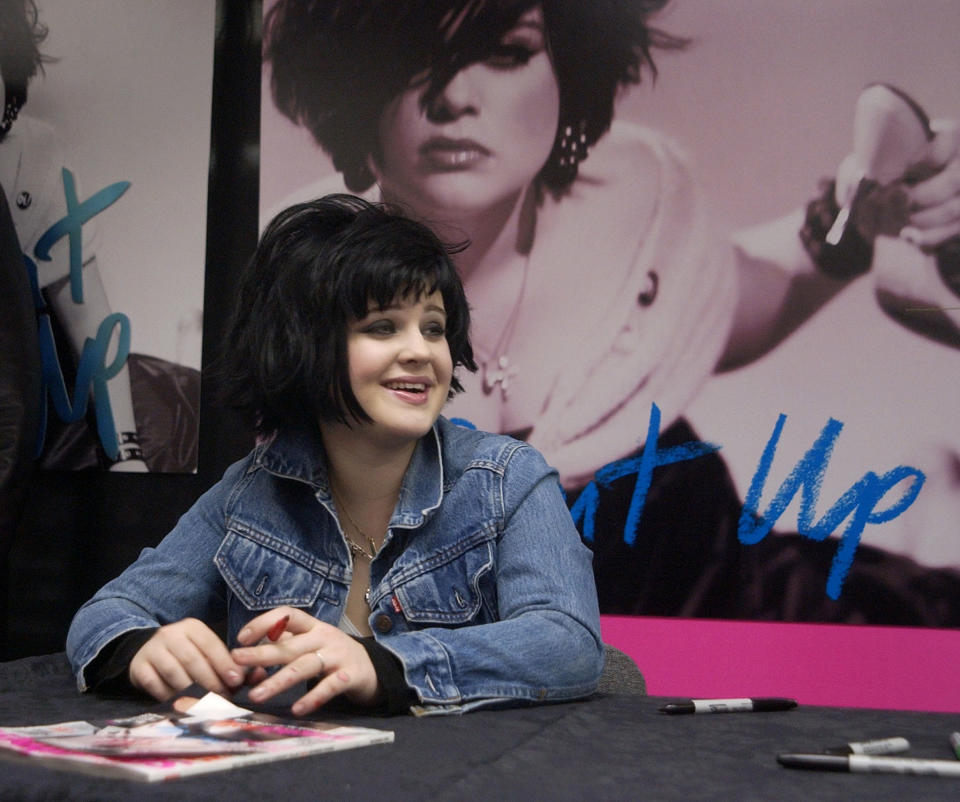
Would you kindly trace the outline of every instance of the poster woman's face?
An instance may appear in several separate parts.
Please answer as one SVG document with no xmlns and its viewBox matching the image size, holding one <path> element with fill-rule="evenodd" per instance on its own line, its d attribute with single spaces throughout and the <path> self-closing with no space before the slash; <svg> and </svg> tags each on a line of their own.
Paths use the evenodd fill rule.
<svg viewBox="0 0 960 802">
<path fill-rule="evenodd" d="M 547 46 L 542 11 L 537 7 L 523 15 L 486 60 L 469 65 L 456 74 L 432 102 L 423 108 L 421 99 L 427 87 L 417 84 L 392 100 L 385 108 L 379 123 L 380 154 L 371 164 L 387 199 L 404 201 L 422 213 L 477 213 L 517 195 L 538 173 L 549 156 L 557 130 L 559 113 L 559 89 Z"/>
</svg>

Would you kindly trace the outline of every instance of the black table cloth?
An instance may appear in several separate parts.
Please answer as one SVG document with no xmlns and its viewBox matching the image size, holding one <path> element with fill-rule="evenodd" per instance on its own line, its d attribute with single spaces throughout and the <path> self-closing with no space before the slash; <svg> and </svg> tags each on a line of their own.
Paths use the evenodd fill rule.
<svg viewBox="0 0 960 802">
<path fill-rule="evenodd" d="M 765 800 L 856 799 L 960 799 L 960 779 L 819 772 L 787 769 L 776 764 L 777 752 L 817 750 L 849 741 L 901 735 L 911 740 L 910 755 L 954 760 L 948 739 L 950 732 L 960 729 L 960 715 L 800 706 L 789 712 L 667 716 L 657 711 L 664 699 L 640 696 L 602 695 L 582 702 L 471 713 L 463 716 L 416 718 L 409 716 L 382 718 L 319 711 L 316 717 L 394 730 L 395 743 L 279 762 L 157 784 L 95 777 L 0 760 L 0 800 L 249 800 L 253 802 L 335 799 L 424 800 L 471 800 L 761 799 Z M 155 706 L 148 700 L 78 694 L 62 653 L 0 664 L 0 727 L 129 715 Z"/>
</svg>

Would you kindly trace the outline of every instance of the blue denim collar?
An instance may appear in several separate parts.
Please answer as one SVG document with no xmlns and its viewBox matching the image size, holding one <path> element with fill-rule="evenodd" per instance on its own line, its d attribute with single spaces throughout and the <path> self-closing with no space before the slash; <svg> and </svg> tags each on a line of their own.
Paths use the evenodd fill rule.
<svg viewBox="0 0 960 802">
<path fill-rule="evenodd" d="M 319 431 L 298 428 L 275 431 L 260 447 L 253 463 L 254 469 L 261 468 L 277 476 L 307 483 L 314 488 L 317 499 L 329 507 L 331 495 L 325 460 L 325 452 Z M 418 442 L 404 477 L 395 511 L 390 526 L 412 528 L 422 525 L 430 513 L 441 505 L 443 495 L 444 473 L 439 428 L 436 422 L 430 432 Z"/>
</svg>

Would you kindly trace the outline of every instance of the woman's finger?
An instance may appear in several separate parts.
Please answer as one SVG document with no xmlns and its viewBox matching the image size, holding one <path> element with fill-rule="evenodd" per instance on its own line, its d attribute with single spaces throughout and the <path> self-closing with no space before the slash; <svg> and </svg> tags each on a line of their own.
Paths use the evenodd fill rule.
<svg viewBox="0 0 960 802">
<path fill-rule="evenodd" d="M 261 616 L 251 621 L 241 632 L 244 637 L 238 636 L 238 642 L 251 644 L 232 649 L 231 657 L 238 664 L 244 666 L 271 666 L 288 664 L 302 655 L 323 647 L 332 639 L 347 637 L 338 628 L 316 619 L 302 611 L 291 608 L 278 608 L 274 613 L 284 609 L 289 611 L 289 617 L 284 634 L 274 643 L 250 639 L 261 632 L 269 632 L 270 622 L 281 620 L 275 615 L 269 617 Z"/>
<path fill-rule="evenodd" d="M 128 674 L 132 683 L 158 698 L 163 698 L 196 682 L 209 690 L 222 693 L 243 683 L 244 670 L 232 660 L 221 639 L 204 622 L 189 618 L 161 627 L 134 656 Z"/>
<path fill-rule="evenodd" d="M 909 188 L 908 197 L 912 207 L 917 212 L 936 207 L 943 204 L 960 195 L 960 160 L 954 159 L 941 170 L 925 180 Z"/>
<path fill-rule="evenodd" d="M 244 669 L 233 660 L 228 649 L 220 637 L 204 623 L 196 621 L 196 625 L 184 627 L 184 635 L 196 648 L 202 663 L 198 662 L 195 669 L 188 668 L 192 677 L 209 690 L 220 692 L 224 689 L 235 688 L 242 684 L 244 677 Z M 219 684 L 220 688 L 215 688 L 213 683 Z"/>
<path fill-rule="evenodd" d="M 132 661 L 128 670 L 128 674 L 131 684 L 135 687 L 147 693 L 154 698 L 160 701 L 165 701 L 177 691 L 165 683 L 152 664 L 145 660 L 137 662 Z"/>
<path fill-rule="evenodd" d="M 148 662 L 165 688 L 169 689 L 172 693 L 192 685 L 192 681 L 184 667 L 176 657 L 165 648 L 156 648 L 146 655 Z"/>
<path fill-rule="evenodd" d="M 251 687 L 255 686 L 264 680 L 268 676 L 268 672 L 262 667 L 256 666 L 252 668 L 249 668 L 244 678 L 245 684 Z"/>
<path fill-rule="evenodd" d="M 287 664 L 309 651 L 316 645 L 316 639 L 310 637 L 309 642 L 305 642 L 302 636 L 293 636 L 274 643 L 262 643 L 256 646 L 240 647 L 231 651 L 231 659 L 240 666 L 249 667 L 259 666 L 268 667 Z"/>
<path fill-rule="evenodd" d="M 158 644 L 165 646 L 186 672 L 190 680 L 211 691 L 223 693 L 243 682 L 243 669 L 232 660 L 224 643 L 206 624 L 195 619 L 185 619 L 160 629 L 156 635 Z"/>
<path fill-rule="evenodd" d="M 955 195 L 943 203 L 910 213 L 909 222 L 911 227 L 922 229 L 928 229 L 948 226 L 960 220 L 960 195 Z"/>
<path fill-rule="evenodd" d="M 259 702 L 264 701 L 289 688 L 299 683 L 312 678 L 324 676 L 331 664 L 330 659 L 326 657 L 319 650 L 305 653 L 285 665 L 252 689 L 249 694 L 252 701 Z"/>
<path fill-rule="evenodd" d="M 952 119 L 936 119 L 931 121 L 930 126 L 935 135 L 930 147 L 929 157 L 934 164 L 944 165 L 956 158 L 960 150 L 960 120 Z"/>
<path fill-rule="evenodd" d="M 282 606 L 271 610 L 252 619 L 241 629 L 237 636 L 237 641 L 240 646 L 252 646 L 269 637 L 273 633 L 278 641 L 284 637 L 284 633 L 301 634 L 309 631 L 321 622 L 302 610 L 286 606 Z M 270 631 L 282 621 L 284 622 L 282 632 Z"/>
<path fill-rule="evenodd" d="M 947 225 L 923 229 L 916 228 L 912 226 L 906 227 L 900 233 L 901 238 L 922 249 L 933 249 L 960 234 L 960 219 Z"/>
<path fill-rule="evenodd" d="M 352 688 L 353 679 L 350 672 L 343 667 L 329 673 L 307 693 L 295 702 L 292 707 L 292 713 L 297 716 L 309 714 L 327 703 L 336 696 L 346 693 Z"/>
<path fill-rule="evenodd" d="M 242 676 L 238 670 L 233 682 L 228 684 L 223 681 L 215 668 L 211 663 L 211 658 L 194 643 L 189 640 L 185 643 L 179 645 L 174 651 L 174 655 L 186 673 L 191 683 L 197 683 L 207 690 L 222 694 L 228 691 L 229 687 L 238 685 L 242 680 Z M 227 654 L 227 659 L 232 667 L 233 663 Z"/>
<path fill-rule="evenodd" d="M 202 654 L 192 642 L 186 639 L 168 646 L 166 653 L 160 652 L 154 660 L 154 664 L 164 681 L 176 690 L 180 690 L 192 684 L 197 683 L 210 690 L 216 690 L 222 685 Z"/>
</svg>

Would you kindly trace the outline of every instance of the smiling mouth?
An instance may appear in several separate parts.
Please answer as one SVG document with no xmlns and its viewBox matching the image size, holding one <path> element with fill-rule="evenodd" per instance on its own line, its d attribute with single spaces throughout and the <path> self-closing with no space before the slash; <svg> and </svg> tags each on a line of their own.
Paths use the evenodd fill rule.
<svg viewBox="0 0 960 802">
<path fill-rule="evenodd" d="M 427 383 L 421 382 L 397 381 L 384 383 L 387 389 L 404 392 L 421 393 L 425 393 L 428 387 Z"/>
</svg>

